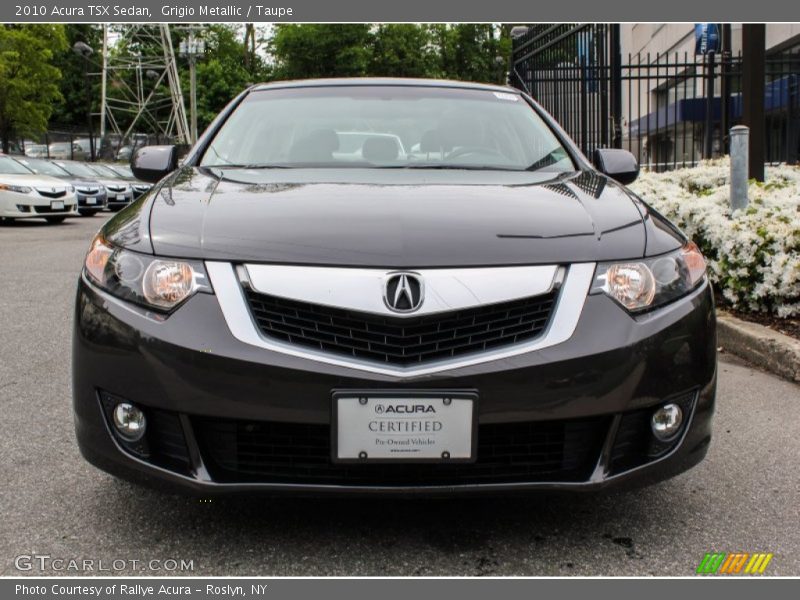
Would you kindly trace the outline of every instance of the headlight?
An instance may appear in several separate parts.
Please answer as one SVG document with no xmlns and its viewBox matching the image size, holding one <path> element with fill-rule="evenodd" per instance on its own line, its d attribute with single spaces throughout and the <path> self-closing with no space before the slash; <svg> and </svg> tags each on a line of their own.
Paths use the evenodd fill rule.
<svg viewBox="0 0 800 600">
<path fill-rule="evenodd" d="M 71 185 L 67 185 L 67 191 L 70 193 L 74 193 L 75 191 L 75 187 Z"/>
<path fill-rule="evenodd" d="M 650 259 L 598 264 L 591 293 L 605 293 L 631 312 L 639 312 L 666 304 L 686 294 L 695 288 L 705 275 L 706 263 L 697 246 L 692 241 L 676 252 Z"/>
<path fill-rule="evenodd" d="M 112 245 L 99 234 L 93 240 L 85 261 L 85 273 L 91 281 L 113 295 L 125 300 L 162 311 L 170 311 L 197 292 L 214 293 L 207 278 L 202 262 L 160 258 L 121 249 Z"/>
<path fill-rule="evenodd" d="M 0 184 L 0 191 L 6 191 L 19 193 L 26 194 L 31 192 L 33 188 L 26 186 L 20 186 L 4 184 Z"/>
</svg>

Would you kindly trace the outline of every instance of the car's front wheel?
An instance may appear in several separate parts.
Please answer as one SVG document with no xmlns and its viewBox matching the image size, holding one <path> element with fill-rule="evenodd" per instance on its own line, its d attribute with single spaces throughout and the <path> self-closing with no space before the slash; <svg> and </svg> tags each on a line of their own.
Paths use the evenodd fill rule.
<svg viewBox="0 0 800 600">
<path fill-rule="evenodd" d="M 46 217 L 46 221 L 50 224 L 52 225 L 59 224 L 64 222 L 66 218 L 65 216 L 52 216 L 50 217 Z"/>
</svg>

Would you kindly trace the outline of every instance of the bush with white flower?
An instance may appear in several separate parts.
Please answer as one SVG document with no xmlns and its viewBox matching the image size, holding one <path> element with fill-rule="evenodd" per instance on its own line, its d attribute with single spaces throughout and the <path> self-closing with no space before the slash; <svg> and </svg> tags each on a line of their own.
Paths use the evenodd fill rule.
<svg viewBox="0 0 800 600">
<path fill-rule="evenodd" d="M 677 225 L 700 246 L 708 262 L 710 278 L 733 308 L 743 311 L 771 313 L 779 317 L 800 317 L 800 167 L 783 165 L 775 167 L 768 167 L 764 183 L 749 182 L 749 207 L 731 214 L 730 207 L 729 162 L 726 158 L 702 162 L 698 167 L 662 173 L 643 172 L 639 179 L 629 187 L 649 204 Z"/>
</svg>

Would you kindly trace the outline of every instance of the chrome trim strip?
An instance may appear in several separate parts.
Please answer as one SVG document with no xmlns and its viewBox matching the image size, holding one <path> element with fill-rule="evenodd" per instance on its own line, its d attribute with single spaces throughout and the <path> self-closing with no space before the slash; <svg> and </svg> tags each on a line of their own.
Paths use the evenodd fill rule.
<svg viewBox="0 0 800 600">
<path fill-rule="evenodd" d="M 385 375 L 400 377 L 421 376 L 511 357 L 563 343 L 571 337 L 577 325 L 594 275 L 595 263 L 583 263 L 571 265 L 566 271 L 552 319 L 544 335 L 532 341 L 474 355 L 444 360 L 411 367 L 394 367 L 374 362 L 347 358 L 312 350 L 270 339 L 261 334 L 252 317 L 245 298 L 242 285 L 232 264 L 226 262 L 206 261 L 206 268 L 226 322 L 233 336 L 243 343 L 288 355 L 332 365 Z"/>
<path fill-rule="evenodd" d="M 293 266 L 287 265 L 249 265 L 239 270 L 247 273 L 242 279 L 256 292 L 289 299 L 343 309 L 402 318 L 408 318 L 475 307 L 545 294 L 552 290 L 559 273 L 559 266 L 532 266 L 485 268 L 433 269 L 398 271 L 379 269 Z M 398 272 L 419 276 L 424 291 L 422 303 L 416 310 L 401 313 L 391 310 L 384 301 L 387 279 Z"/>
</svg>

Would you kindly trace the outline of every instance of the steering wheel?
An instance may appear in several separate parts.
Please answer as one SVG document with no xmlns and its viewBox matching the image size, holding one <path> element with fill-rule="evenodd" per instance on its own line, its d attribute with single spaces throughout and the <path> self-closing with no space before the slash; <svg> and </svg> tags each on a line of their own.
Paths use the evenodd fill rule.
<svg viewBox="0 0 800 600">
<path fill-rule="evenodd" d="M 505 159 L 508 158 L 498 150 L 491 148 L 476 146 L 464 146 L 453 150 L 453 151 L 446 155 L 445 159 L 448 160 L 470 154 L 481 154 L 485 156 L 492 156 Z"/>
</svg>

